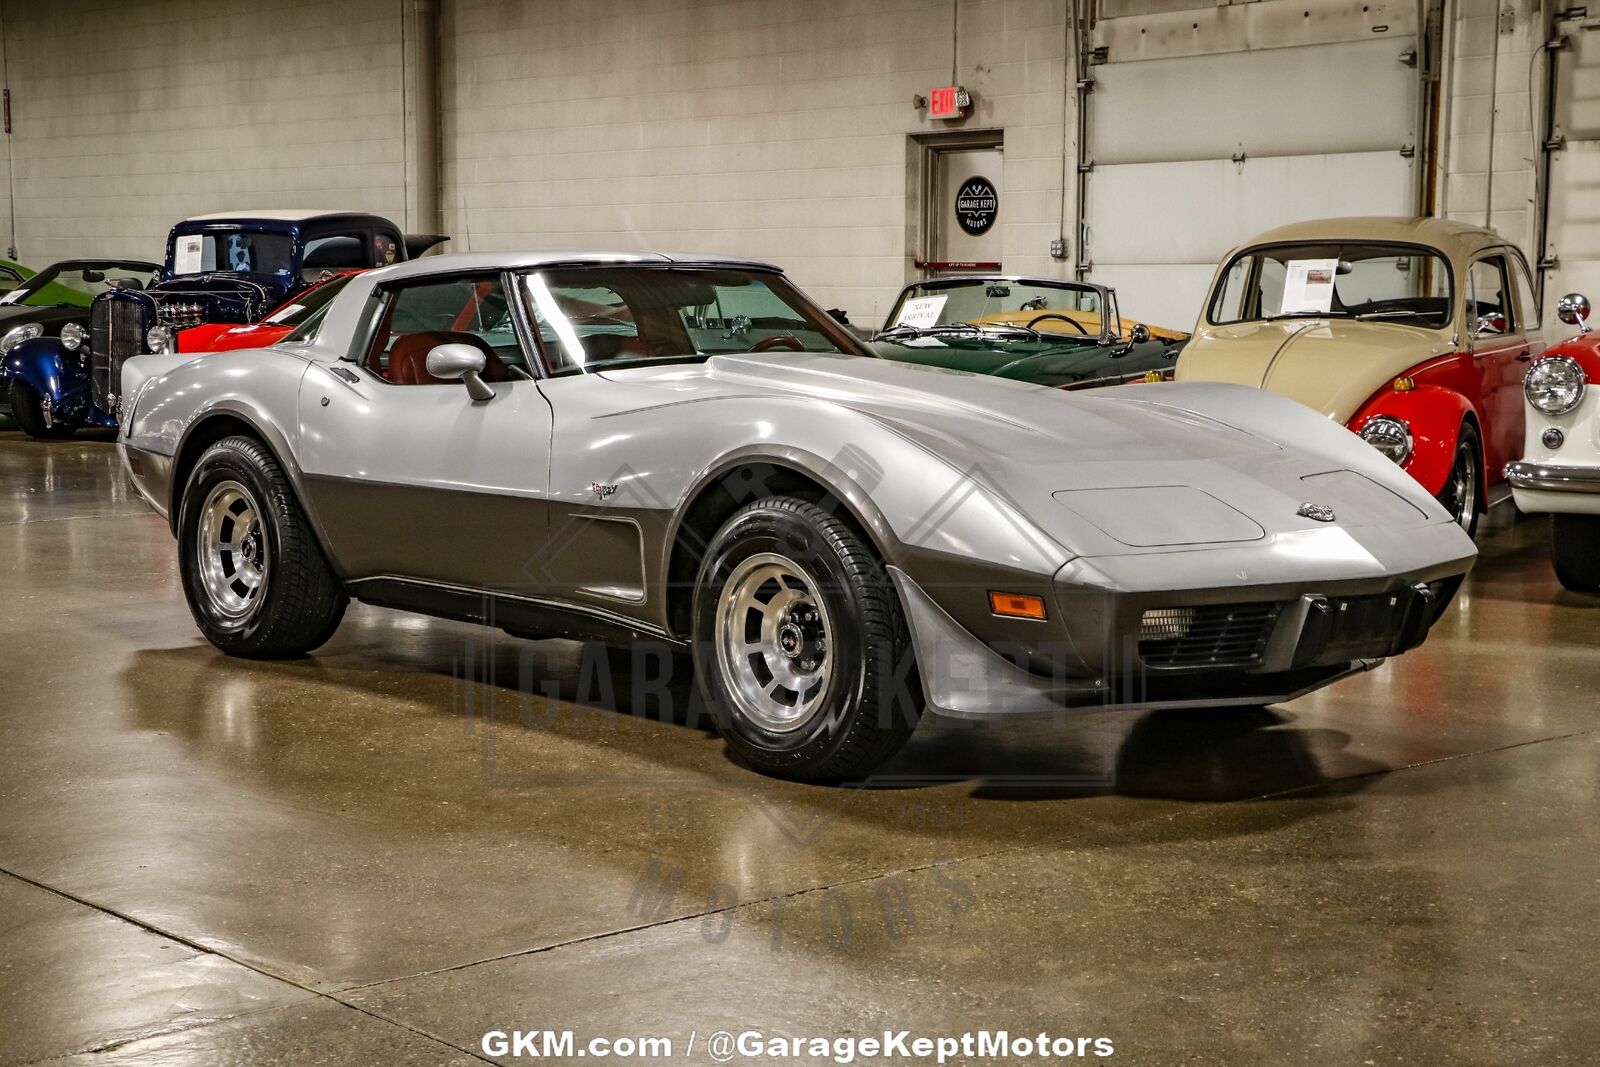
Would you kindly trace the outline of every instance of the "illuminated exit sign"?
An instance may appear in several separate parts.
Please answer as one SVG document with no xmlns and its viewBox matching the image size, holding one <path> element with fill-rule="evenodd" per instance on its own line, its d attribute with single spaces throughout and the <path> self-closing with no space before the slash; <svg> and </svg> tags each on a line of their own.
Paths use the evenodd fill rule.
<svg viewBox="0 0 1600 1067">
<path fill-rule="evenodd" d="M 971 95 L 961 86 L 949 86 L 932 89 L 929 94 L 929 117 L 933 119 L 942 119 L 946 120 L 964 118 L 971 105 Z"/>
</svg>

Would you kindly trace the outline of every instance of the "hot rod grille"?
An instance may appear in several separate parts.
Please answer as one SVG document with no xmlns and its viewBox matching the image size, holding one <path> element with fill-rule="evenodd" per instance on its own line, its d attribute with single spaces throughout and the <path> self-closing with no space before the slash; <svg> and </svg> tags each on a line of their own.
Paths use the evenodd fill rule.
<svg viewBox="0 0 1600 1067">
<path fill-rule="evenodd" d="M 103 410 L 112 412 L 120 386 L 121 368 L 124 361 L 141 352 L 144 331 L 143 310 L 139 304 L 115 300 L 97 299 L 91 306 L 92 393 L 95 404 Z"/>
<path fill-rule="evenodd" d="M 1141 622 L 1139 654 L 1146 667 L 1161 668 L 1239 667 L 1259 663 L 1280 608 L 1277 603 L 1247 603 L 1227 605 L 1206 605 L 1145 611 Z"/>
</svg>

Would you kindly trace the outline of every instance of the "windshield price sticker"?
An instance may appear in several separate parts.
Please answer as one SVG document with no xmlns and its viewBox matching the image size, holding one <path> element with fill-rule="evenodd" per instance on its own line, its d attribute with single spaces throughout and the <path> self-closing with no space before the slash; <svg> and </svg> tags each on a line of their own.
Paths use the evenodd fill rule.
<svg viewBox="0 0 1600 1067">
<path fill-rule="evenodd" d="M 902 306 L 895 324 L 923 328 L 930 327 L 937 324 L 941 312 L 949 297 L 943 295 L 906 300 Z"/>
<path fill-rule="evenodd" d="M 185 235 L 176 238 L 174 256 L 174 273 L 179 274 L 199 273 L 202 269 L 203 249 L 203 237 L 199 235 Z"/>
<path fill-rule="evenodd" d="M 1327 313 L 1331 310 L 1338 263 L 1338 259 L 1316 259 L 1312 260 L 1291 260 L 1287 263 L 1280 314 Z"/>
</svg>

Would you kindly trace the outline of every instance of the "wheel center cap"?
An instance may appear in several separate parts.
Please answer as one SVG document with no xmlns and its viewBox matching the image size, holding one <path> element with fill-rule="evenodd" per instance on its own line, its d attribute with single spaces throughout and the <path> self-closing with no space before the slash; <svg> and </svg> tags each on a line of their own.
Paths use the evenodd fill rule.
<svg viewBox="0 0 1600 1067">
<path fill-rule="evenodd" d="M 793 659 L 798 657 L 804 642 L 804 636 L 800 627 L 791 622 L 783 624 L 778 633 L 778 643 L 781 650 L 787 657 Z"/>
<path fill-rule="evenodd" d="M 825 636 L 820 617 L 814 606 L 803 606 L 785 615 L 776 635 L 776 641 L 779 652 L 804 671 L 813 671 L 819 667 L 825 654 Z"/>
</svg>

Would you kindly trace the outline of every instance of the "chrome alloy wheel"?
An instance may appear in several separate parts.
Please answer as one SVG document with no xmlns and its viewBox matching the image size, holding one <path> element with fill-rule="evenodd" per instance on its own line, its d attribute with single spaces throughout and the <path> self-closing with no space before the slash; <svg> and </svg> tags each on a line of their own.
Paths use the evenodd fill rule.
<svg viewBox="0 0 1600 1067">
<path fill-rule="evenodd" d="M 829 643 L 831 620 L 826 606 L 817 595 L 817 582 L 794 561 L 774 553 L 760 553 L 743 560 L 725 582 L 716 611 L 716 640 L 718 668 L 739 712 L 759 728 L 776 733 L 792 732 L 809 721 L 823 702 L 833 672 Z"/>
<path fill-rule="evenodd" d="M 1476 513 L 1478 494 L 1476 460 L 1471 441 L 1463 441 L 1458 444 L 1457 454 L 1447 484 L 1445 496 L 1453 518 L 1464 530 L 1471 531 Z"/>
<path fill-rule="evenodd" d="M 226 480 L 212 488 L 202 508 L 197 528 L 197 557 L 200 582 L 212 606 L 219 614 L 234 620 L 245 619 L 259 604 L 270 565 L 260 509 L 249 489 L 237 481 Z"/>
</svg>

